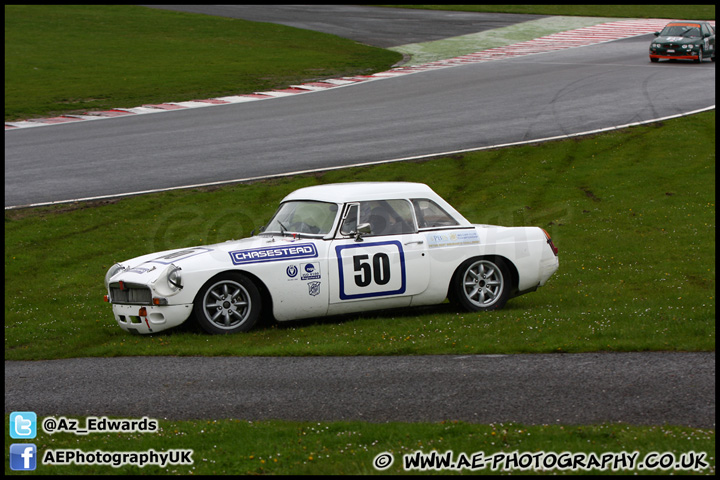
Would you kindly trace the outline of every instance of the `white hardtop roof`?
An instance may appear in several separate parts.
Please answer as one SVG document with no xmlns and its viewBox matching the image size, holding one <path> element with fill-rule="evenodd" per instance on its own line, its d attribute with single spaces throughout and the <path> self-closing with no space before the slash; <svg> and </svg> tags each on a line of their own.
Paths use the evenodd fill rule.
<svg viewBox="0 0 720 480">
<path fill-rule="evenodd" d="M 296 190 L 285 197 L 282 202 L 297 200 L 309 200 L 342 204 L 353 202 L 396 199 L 428 199 L 434 201 L 462 225 L 469 225 L 469 222 L 446 201 L 425 184 L 408 182 L 351 182 L 347 183 L 327 184 L 307 187 Z"/>
<path fill-rule="evenodd" d="M 350 183 L 343 183 L 320 185 L 302 188 L 291 193 L 284 198 L 283 202 L 290 200 L 312 200 L 336 203 L 342 203 L 388 199 L 429 198 L 435 199 L 440 197 L 426 184 L 405 182 L 352 182 Z"/>
</svg>

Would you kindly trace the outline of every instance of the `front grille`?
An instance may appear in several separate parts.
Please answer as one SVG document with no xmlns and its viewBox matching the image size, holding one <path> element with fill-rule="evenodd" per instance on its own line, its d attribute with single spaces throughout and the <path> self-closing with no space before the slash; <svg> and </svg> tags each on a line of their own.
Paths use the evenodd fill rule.
<svg viewBox="0 0 720 480">
<path fill-rule="evenodd" d="M 134 285 L 125 283 L 123 289 L 121 289 L 119 284 L 115 283 L 110 285 L 110 299 L 111 303 L 141 305 L 152 305 L 152 295 L 151 291 L 148 287 L 141 285 Z"/>
</svg>

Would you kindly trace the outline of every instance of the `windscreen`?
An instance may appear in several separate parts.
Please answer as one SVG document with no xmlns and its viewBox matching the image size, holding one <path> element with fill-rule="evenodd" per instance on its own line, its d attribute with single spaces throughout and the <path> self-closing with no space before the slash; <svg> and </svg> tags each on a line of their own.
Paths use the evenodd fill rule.
<svg viewBox="0 0 720 480">
<path fill-rule="evenodd" d="M 312 201 L 291 201 L 283 203 L 266 227 L 263 233 L 293 234 L 291 233 L 318 235 L 324 236 L 330 232 L 333 226 L 338 209 L 337 204 L 331 203 Z"/>
</svg>

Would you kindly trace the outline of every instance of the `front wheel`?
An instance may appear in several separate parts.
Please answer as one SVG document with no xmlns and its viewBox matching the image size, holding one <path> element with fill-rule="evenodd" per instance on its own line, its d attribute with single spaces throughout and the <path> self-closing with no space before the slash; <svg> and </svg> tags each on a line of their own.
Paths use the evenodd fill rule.
<svg viewBox="0 0 720 480">
<path fill-rule="evenodd" d="M 484 259 L 472 259 L 462 264 L 453 278 L 451 288 L 451 300 L 467 311 L 480 311 L 501 309 L 509 298 L 511 289 L 511 279 L 508 268 L 503 260 L 483 258 Z"/>
<path fill-rule="evenodd" d="M 249 331 L 255 324 L 259 317 L 261 305 L 261 297 L 259 291 L 252 281 L 242 274 L 224 274 L 214 277 L 202 287 L 196 298 L 193 309 L 195 317 L 201 327 L 210 334 L 226 334 Z"/>
</svg>

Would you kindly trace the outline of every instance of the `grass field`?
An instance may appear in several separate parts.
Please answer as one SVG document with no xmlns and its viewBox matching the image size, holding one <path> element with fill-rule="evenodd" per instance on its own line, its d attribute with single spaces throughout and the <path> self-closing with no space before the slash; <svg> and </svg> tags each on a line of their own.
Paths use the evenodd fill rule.
<svg viewBox="0 0 720 480">
<path fill-rule="evenodd" d="M 172 101 L 182 101 L 266 90 L 321 78 L 368 74 L 384 70 L 403 57 L 398 53 L 364 45 L 335 36 L 273 24 L 152 9 L 140 6 L 54 5 L 5 5 L 5 121 L 62 113 L 135 106 Z"/>
<path fill-rule="evenodd" d="M 475 153 L 406 164 L 400 163 L 211 189 L 179 191 L 87 204 L 5 211 L 5 360 L 32 360 L 89 356 L 155 355 L 366 355 L 674 350 L 715 351 L 715 112 L 579 139 Z M 428 182 L 470 220 L 479 223 L 544 226 L 560 248 L 560 269 L 540 291 L 510 301 L 504 311 L 481 314 L 458 314 L 447 305 L 258 327 L 247 335 L 212 337 L 189 325 L 155 336 L 130 336 L 116 327 L 109 306 L 102 302 L 104 273 L 111 264 L 142 253 L 244 237 L 267 220 L 287 192 L 311 184 L 363 180 L 400 180 Z M 26 15 L 26 7 L 6 6 L 6 119 L 77 109 L 127 106 L 282 86 L 304 79 L 388 69 L 397 55 L 332 39 L 338 50 L 313 45 L 329 38 L 273 26 L 150 11 L 139 7 L 78 8 L 41 7 L 48 15 Z M 373 474 L 372 459 L 381 452 L 393 452 L 396 461 L 386 473 L 402 473 L 401 455 L 419 450 L 469 454 L 521 451 L 586 452 L 708 452 L 709 468 L 697 473 L 715 473 L 715 431 L 685 427 L 609 425 L 568 426 L 474 425 L 449 421 L 437 424 L 375 424 L 360 422 L 250 422 L 239 419 L 176 421 L 160 420 L 161 431 L 153 434 L 39 435 L 36 443 L 41 454 L 52 448 L 115 451 L 193 448 L 195 465 L 187 467 L 138 467 L 41 466 L 36 473 L 45 474 L 246 474 Z M 251 28 L 262 45 L 279 37 L 295 47 L 272 58 L 256 79 L 240 68 L 232 80 L 188 70 L 172 70 L 174 62 L 123 77 L 130 88 L 108 89 L 88 78 L 108 67 L 100 50 L 89 57 L 77 56 L 77 73 L 66 86 L 46 79 L 67 75 L 69 63 L 41 57 L 63 39 L 87 46 L 87 36 L 101 37 L 99 42 L 127 41 L 79 23 L 76 30 L 49 20 L 51 12 L 104 26 L 106 32 L 123 23 L 174 26 L 145 41 L 162 45 L 159 55 L 183 60 L 188 36 L 198 45 L 206 35 L 214 58 L 242 56 L 244 46 L 232 41 Z M 19 40 L 43 29 L 64 34 L 30 42 L 36 51 L 13 50 Z M 125 48 L 121 60 L 126 66 L 144 63 L 137 50 Z M 620 16 L 628 7 L 607 5 L 602 11 L 580 15 Z M 670 17 L 679 16 L 650 7 L 631 16 Z M 297 56 L 300 63 L 285 69 L 286 56 Z M 29 59 L 25 65 L 12 65 L 15 55 Z M 179 78 L 147 80 L 168 72 Z M 114 15 L 118 23 L 95 16 Z M 138 22 L 140 11 L 151 17 Z M 577 14 L 567 9 L 556 14 Z"/>
</svg>

